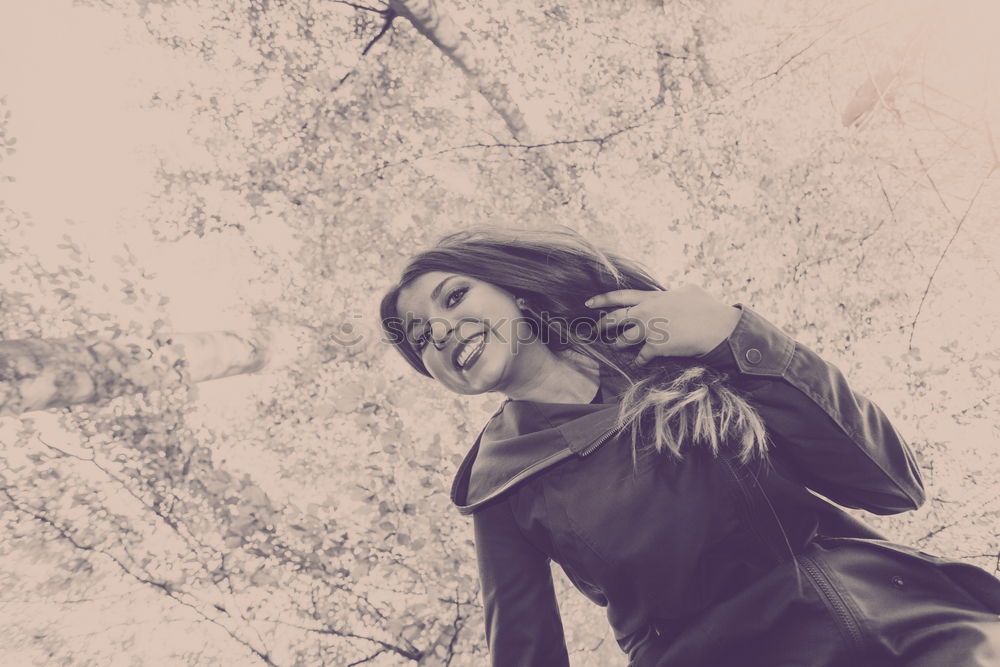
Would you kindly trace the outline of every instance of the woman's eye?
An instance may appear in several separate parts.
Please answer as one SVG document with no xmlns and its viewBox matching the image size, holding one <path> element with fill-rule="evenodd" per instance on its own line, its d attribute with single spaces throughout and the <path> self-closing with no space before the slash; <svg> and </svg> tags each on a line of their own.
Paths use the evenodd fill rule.
<svg viewBox="0 0 1000 667">
<path fill-rule="evenodd" d="M 464 296 L 465 292 L 469 291 L 467 287 L 463 287 L 455 290 L 449 293 L 446 303 L 449 307 L 456 305 L 451 302 L 451 298 L 456 294 L 460 293 Z M 457 304 L 457 300 L 455 303 Z"/>
</svg>

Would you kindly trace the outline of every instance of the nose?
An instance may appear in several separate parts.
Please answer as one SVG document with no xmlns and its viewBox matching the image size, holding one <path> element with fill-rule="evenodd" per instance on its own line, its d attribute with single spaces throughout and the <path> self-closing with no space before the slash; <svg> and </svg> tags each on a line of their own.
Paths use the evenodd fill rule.
<svg viewBox="0 0 1000 667">
<path fill-rule="evenodd" d="M 443 349 L 454 328 L 441 321 L 436 321 L 431 324 L 430 340 L 437 350 Z"/>
</svg>

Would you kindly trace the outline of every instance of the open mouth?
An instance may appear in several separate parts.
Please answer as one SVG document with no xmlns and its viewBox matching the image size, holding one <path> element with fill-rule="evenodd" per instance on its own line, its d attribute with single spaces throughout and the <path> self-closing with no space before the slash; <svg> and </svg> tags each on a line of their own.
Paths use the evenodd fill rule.
<svg viewBox="0 0 1000 667">
<path fill-rule="evenodd" d="M 454 351 L 452 359 L 454 368 L 459 371 L 463 371 L 469 369 L 477 361 L 485 346 L 485 332 L 482 332 L 469 338 Z"/>
</svg>

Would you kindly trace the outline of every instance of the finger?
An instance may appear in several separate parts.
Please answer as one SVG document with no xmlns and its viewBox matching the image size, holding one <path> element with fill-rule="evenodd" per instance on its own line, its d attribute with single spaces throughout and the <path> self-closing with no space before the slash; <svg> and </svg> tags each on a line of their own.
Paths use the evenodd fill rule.
<svg viewBox="0 0 1000 667">
<path fill-rule="evenodd" d="M 585 305 L 592 308 L 598 308 L 616 305 L 636 305 L 641 299 L 643 294 L 649 292 L 644 290 L 624 289 L 622 290 L 616 290 L 596 295 L 586 301 Z"/>
<path fill-rule="evenodd" d="M 653 346 L 649 344 L 645 344 L 640 350 L 634 361 L 636 364 L 641 366 L 647 363 L 657 355 L 653 351 Z"/>
<path fill-rule="evenodd" d="M 611 344 L 614 347 L 619 349 L 627 347 L 643 342 L 645 338 L 642 327 L 633 325 L 617 336 Z"/>
<path fill-rule="evenodd" d="M 637 306 L 628 306 L 610 311 L 602 315 L 597 321 L 595 326 L 602 331 L 622 325 L 630 321 L 634 323 L 638 321 L 636 313 Z"/>
</svg>

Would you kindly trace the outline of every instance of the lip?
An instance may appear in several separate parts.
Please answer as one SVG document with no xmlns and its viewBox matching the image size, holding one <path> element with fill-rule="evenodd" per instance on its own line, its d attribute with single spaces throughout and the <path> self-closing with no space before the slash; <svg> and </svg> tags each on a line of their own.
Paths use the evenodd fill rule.
<svg viewBox="0 0 1000 667">
<path fill-rule="evenodd" d="M 459 364 L 459 358 L 466 346 L 477 339 L 485 337 L 485 331 L 482 331 L 471 336 L 462 341 L 456 348 L 452 354 L 452 364 L 455 369 L 460 372 L 464 370 Z"/>
</svg>

